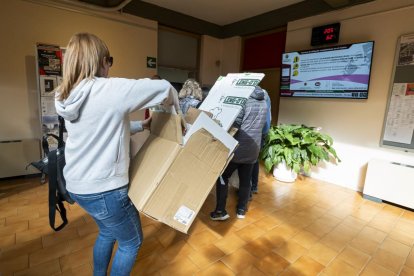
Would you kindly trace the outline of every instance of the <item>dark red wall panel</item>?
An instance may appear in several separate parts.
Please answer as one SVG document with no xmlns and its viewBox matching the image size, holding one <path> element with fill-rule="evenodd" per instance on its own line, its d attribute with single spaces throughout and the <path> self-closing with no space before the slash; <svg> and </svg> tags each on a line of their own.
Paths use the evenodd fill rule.
<svg viewBox="0 0 414 276">
<path fill-rule="evenodd" d="M 244 40 L 244 49 L 242 67 L 243 71 L 249 70 L 271 68 L 277 68 L 281 67 L 281 60 L 282 54 L 285 48 L 286 36 L 286 30 L 281 32 L 273 33 L 255 37 L 249 38 Z"/>
</svg>

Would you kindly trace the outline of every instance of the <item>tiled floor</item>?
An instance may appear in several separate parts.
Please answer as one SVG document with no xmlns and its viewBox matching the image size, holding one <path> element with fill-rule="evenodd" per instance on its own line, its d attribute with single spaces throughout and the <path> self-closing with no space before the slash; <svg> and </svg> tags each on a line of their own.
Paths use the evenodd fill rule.
<svg viewBox="0 0 414 276">
<path fill-rule="evenodd" d="M 259 191 L 251 203 L 246 218 L 242 220 L 235 218 L 235 192 L 231 189 L 228 210 L 232 218 L 225 222 L 212 221 L 207 217 L 215 204 L 214 192 L 210 194 L 188 235 L 182 234 L 143 216 L 142 220 L 145 239 L 132 275 L 325 275 L 414 275 L 414 213 L 388 204 L 379 204 L 363 199 L 359 193 L 308 178 L 299 179 L 293 184 L 279 182 L 261 172 Z M 61 232 L 53 233 L 48 224 L 47 186 L 39 184 L 38 177 L 0 181 L 0 275 L 92 275 L 92 250 L 97 231 L 94 221 L 76 205 L 68 206 L 69 225 Z"/>
</svg>

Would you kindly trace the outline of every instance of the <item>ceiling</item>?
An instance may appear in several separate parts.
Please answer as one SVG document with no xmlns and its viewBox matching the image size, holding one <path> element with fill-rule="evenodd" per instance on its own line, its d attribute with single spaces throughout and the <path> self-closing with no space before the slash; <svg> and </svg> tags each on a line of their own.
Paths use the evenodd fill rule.
<svg viewBox="0 0 414 276">
<path fill-rule="evenodd" d="M 262 32 L 275 29 L 286 26 L 287 22 L 339 9 L 372 1 L 374 0 L 131 0 L 127 1 L 123 0 L 71 0 L 74 2 L 85 2 L 90 6 L 94 5 L 100 8 L 107 8 L 122 7 L 122 12 L 127 13 L 157 21 L 159 24 L 197 34 L 204 34 L 220 38 L 224 38 L 238 35 L 243 36 Z"/>
<path fill-rule="evenodd" d="M 221 26 L 233 23 L 271 11 L 275 10 L 301 2 L 305 0 L 174 0 L 142 0 L 142 1 L 177 12 L 184 14 Z"/>
</svg>

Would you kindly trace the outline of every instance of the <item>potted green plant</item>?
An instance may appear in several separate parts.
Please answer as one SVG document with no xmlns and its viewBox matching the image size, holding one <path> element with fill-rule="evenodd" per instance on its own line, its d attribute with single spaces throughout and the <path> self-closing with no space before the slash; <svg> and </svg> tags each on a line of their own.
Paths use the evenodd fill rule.
<svg viewBox="0 0 414 276">
<path fill-rule="evenodd" d="M 295 181 L 297 175 L 302 169 L 304 173 L 309 174 L 312 166 L 316 166 L 321 160 L 336 162 L 340 162 L 335 150 L 332 146 L 333 140 L 329 135 L 321 133 L 316 127 L 308 127 L 304 125 L 283 124 L 271 127 L 267 136 L 262 150 L 260 154 L 260 159 L 264 160 L 265 168 L 268 173 L 274 167 L 274 176 L 279 180 L 289 182 Z M 287 173 L 283 171 L 287 169 Z"/>
</svg>

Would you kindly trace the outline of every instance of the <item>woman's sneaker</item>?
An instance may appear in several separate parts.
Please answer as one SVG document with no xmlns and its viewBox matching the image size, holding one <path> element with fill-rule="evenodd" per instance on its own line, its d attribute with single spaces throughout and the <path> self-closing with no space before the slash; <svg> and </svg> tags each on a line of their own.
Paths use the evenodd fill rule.
<svg viewBox="0 0 414 276">
<path fill-rule="evenodd" d="M 237 218 L 242 219 L 246 218 L 245 217 L 245 213 L 247 212 L 243 209 L 237 209 L 236 213 L 237 217 Z"/>
<path fill-rule="evenodd" d="M 210 219 L 213 220 L 223 221 L 229 219 L 230 217 L 226 211 L 215 211 L 210 213 Z"/>
</svg>

